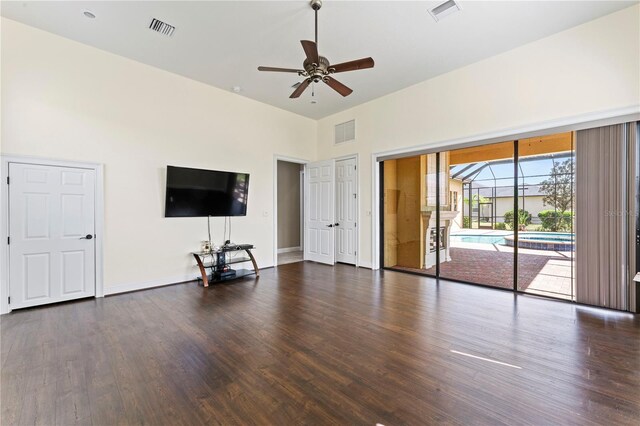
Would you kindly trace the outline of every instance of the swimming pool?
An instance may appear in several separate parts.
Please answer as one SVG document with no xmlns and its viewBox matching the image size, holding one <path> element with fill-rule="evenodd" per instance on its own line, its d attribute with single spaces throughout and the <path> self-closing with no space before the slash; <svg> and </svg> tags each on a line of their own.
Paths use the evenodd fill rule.
<svg viewBox="0 0 640 426">
<path fill-rule="evenodd" d="M 570 233 L 536 232 L 519 232 L 518 247 L 531 249 L 561 251 L 573 251 L 574 247 L 574 234 Z M 485 235 L 463 234 L 451 235 L 451 241 L 465 243 L 506 245 L 514 247 L 514 238 L 513 234 L 496 235 L 494 234 Z"/>
<path fill-rule="evenodd" d="M 531 232 L 523 232 L 518 234 L 518 248 L 524 248 L 538 250 L 563 251 L 574 251 L 575 244 L 574 239 L 574 234 L 570 233 Z M 513 235 L 505 237 L 505 242 L 507 246 L 513 247 L 515 243 Z"/>
<path fill-rule="evenodd" d="M 482 244 L 496 244 L 505 245 L 505 236 L 495 235 L 469 235 L 459 234 L 457 235 L 451 235 L 451 241 L 454 242 L 475 243 Z"/>
</svg>

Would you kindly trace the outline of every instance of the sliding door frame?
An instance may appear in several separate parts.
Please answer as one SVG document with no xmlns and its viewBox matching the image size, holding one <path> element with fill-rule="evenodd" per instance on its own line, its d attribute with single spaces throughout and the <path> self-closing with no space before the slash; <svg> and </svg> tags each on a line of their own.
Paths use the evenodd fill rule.
<svg viewBox="0 0 640 426">
<path fill-rule="evenodd" d="M 640 272 L 640 122 L 631 125 L 636 127 L 630 129 L 631 142 L 634 150 L 632 159 L 631 159 L 634 169 L 632 173 L 633 183 L 631 184 L 636 198 L 632 202 L 633 210 L 631 213 L 636 217 L 631 226 L 635 227 L 629 236 L 635 244 L 635 254 L 631 260 L 632 265 L 631 276 L 629 281 L 631 288 L 629 294 L 629 303 L 630 311 L 636 313 L 640 312 L 640 283 L 635 281 L 635 275 Z"/>
<path fill-rule="evenodd" d="M 513 234 L 514 238 L 512 289 L 482 283 L 442 277 L 440 272 L 440 238 L 441 216 L 440 211 L 441 207 L 440 190 L 441 175 L 442 171 L 440 162 L 441 154 L 453 150 L 446 150 L 435 152 L 436 160 L 436 180 L 435 184 L 436 211 L 436 223 L 435 242 L 436 250 L 435 275 L 425 272 L 409 271 L 392 267 L 384 266 L 385 251 L 384 246 L 385 239 L 384 230 L 384 199 L 385 195 L 384 178 L 384 161 L 379 161 L 377 165 L 378 169 L 379 183 L 378 187 L 380 240 L 379 261 L 382 269 L 397 271 L 410 274 L 430 277 L 438 280 L 442 279 L 454 282 L 458 282 L 518 293 L 548 298 L 554 300 L 562 300 L 575 302 L 575 298 L 573 286 L 573 268 L 574 256 L 572 256 L 571 293 L 570 300 L 562 299 L 551 296 L 529 293 L 518 288 L 518 278 L 519 250 L 518 246 L 519 238 L 519 218 L 520 202 L 519 198 L 520 176 L 519 139 L 514 139 L 511 158 L 513 162 L 513 212 Z M 472 217 L 472 197 L 469 196 L 469 216 Z M 572 135 L 571 144 L 571 158 L 574 159 L 574 143 Z M 571 176 L 572 188 L 575 176 Z M 427 241 L 425 250 L 429 249 Z"/>
<path fill-rule="evenodd" d="M 440 239 L 441 219 L 440 206 L 441 202 L 440 197 L 440 179 L 441 167 L 440 160 L 441 152 L 438 152 L 435 154 L 436 158 L 436 188 L 435 192 L 436 202 L 436 220 L 435 245 L 436 249 L 435 264 L 435 276 L 438 280 L 440 277 L 440 261 L 441 243 Z M 427 247 L 425 247 L 425 253 L 428 249 L 428 241 L 426 241 Z"/>
<path fill-rule="evenodd" d="M 514 262 L 513 267 L 513 291 L 518 292 L 518 254 L 519 232 L 519 181 L 519 170 L 520 166 L 519 161 L 519 141 L 517 138 L 513 143 L 513 153 L 512 157 L 514 162 L 514 214 L 513 212 L 514 220 L 513 230 L 514 234 L 513 258 Z M 523 197 L 524 199 L 524 192 Z"/>
</svg>

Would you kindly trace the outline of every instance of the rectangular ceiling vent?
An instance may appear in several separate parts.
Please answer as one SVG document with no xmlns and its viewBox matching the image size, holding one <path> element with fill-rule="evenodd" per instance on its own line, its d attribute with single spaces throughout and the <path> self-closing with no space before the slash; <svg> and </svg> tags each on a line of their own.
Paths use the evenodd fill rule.
<svg viewBox="0 0 640 426">
<path fill-rule="evenodd" d="M 456 0 L 448 0 L 429 10 L 430 14 L 434 19 L 437 22 L 450 15 L 458 11 L 462 10 L 461 6 L 457 2 Z"/>
<path fill-rule="evenodd" d="M 335 144 L 339 144 L 355 140 L 355 120 L 351 120 L 346 122 L 335 125 Z"/>
<path fill-rule="evenodd" d="M 175 31 L 175 27 L 171 25 L 157 19 L 153 18 L 149 26 L 149 29 L 164 35 L 171 37 Z"/>
</svg>

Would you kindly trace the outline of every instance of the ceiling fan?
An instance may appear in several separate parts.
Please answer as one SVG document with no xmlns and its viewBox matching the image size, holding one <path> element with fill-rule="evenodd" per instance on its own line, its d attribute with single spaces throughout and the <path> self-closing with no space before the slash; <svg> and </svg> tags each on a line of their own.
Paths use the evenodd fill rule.
<svg viewBox="0 0 640 426">
<path fill-rule="evenodd" d="M 322 0 L 311 0 L 310 4 L 315 13 L 315 41 L 300 40 L 306 56 L 306 58 L 303 63 L 303 69 L 297 69 L 270 67 L 261 66 L 257 69 L 261 71 L 297 73 L 300 76 L 305 78 L 302 82 L 298 84 L 290 98 L 298 98 L 311 83 L 323 82 L 340 94 L 345 97 L 351 94 L 353 90 L 333 78 L 332 75 L 337 73 L 370 68 L 374 67 L 374 61 L 371 57 L 355 60 L 334 65 L 331 65 L 327 58 L 318 54 L 318 11 L 322 5 Z"/>
</svg>

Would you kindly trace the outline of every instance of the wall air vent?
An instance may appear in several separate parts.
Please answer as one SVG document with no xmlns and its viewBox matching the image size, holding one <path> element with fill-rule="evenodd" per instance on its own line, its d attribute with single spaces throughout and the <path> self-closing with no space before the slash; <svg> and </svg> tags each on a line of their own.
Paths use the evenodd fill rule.
<svg viewBox="0 0 640 426">
<path fill-rule="evenodd" d="M 355 140 L 355 120 L 351 120 L 346 122 L 335 125 L 335 144 L 339 144 Z"/>
<path fill-rule="evenodd" d="M 149 26 L 149 29 L 164 35 L 168 36 L 172 36 L 175 30 L 175 27 L 171 25 L 157 19 L 153 18 Z"/>
<path fill-rule="evenodd" d="M 456 0 L 448 0 L 429 10 L 430 15 L 433 17 L 436 22 L 440 21 L 447 16 L 458 11 L 462 10 L 461 6 L 457 2 Z"/>
</svg>

